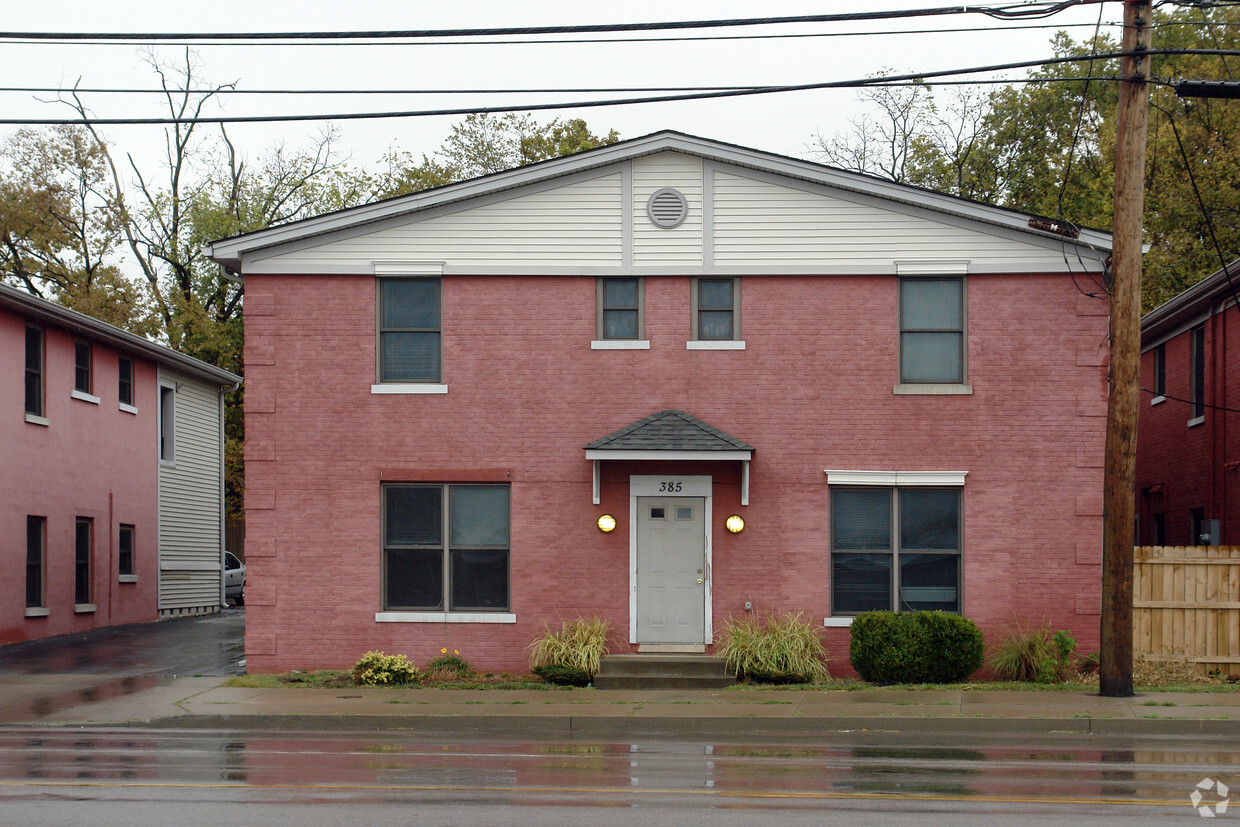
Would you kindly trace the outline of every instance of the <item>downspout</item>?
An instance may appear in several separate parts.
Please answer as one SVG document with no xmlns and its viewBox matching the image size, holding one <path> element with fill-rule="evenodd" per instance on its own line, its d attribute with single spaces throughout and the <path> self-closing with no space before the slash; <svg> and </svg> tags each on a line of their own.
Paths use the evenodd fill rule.
<svg viewBox="0 0 1240 827">
<path fill-rule="evenodd" d="M 108 565 L 106 573 L 107 591 L 107 621 L 106 625 L 110 625 L 113 617 L 113 568 L 115 560 L 114 553 L 114 546 L 116 534 L 114 520 L 114 491 L 109 488 L 108 525 L 109 538 L 108 543 Z"/>
</svg>

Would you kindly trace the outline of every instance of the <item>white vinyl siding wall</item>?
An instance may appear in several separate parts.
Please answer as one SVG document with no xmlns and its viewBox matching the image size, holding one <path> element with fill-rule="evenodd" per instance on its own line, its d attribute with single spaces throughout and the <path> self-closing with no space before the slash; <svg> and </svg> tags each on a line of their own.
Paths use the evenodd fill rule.
<svg viewBox="0 0 1240 827">
<path fill-rule="evenodd" d="M 701 265 L 703 261 L 703 165 L 700 158 L 676 153 L 667 152 L 636 159 L 632 163 L 633 189 L 632 215 L 633 225 L 633 263 L 636 267 Z M 675 228 L 667 229 L 653 225 L 647 214 L 647 201 L 653 193 L 665 187 L 676 189 L 686 197 L 688 208 L 685 220 Z"/>
<path fill-rule="evenodd" d="M 223 543 L 221 473 L 221 415 L 219 387 L 161 367 L 159 377 L 162 383 L 175 383 L 175 461 L 170 464 L 160 463 L 159 488 L 159 509 L 160 611 L 169 611 L 219 607 L 221 603 L 221 558 Z"/>
</svg>

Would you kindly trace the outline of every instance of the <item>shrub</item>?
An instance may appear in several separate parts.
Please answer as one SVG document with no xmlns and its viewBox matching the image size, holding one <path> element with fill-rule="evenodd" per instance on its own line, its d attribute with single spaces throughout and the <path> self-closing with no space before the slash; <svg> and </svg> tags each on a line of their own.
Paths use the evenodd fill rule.
<svg viewBox="0 0 1240 827">
<path fill-rule="evenodd" d="M 403 655 L 387 655 L 378 651 L 371 651 L 364 654 L 350 671 L 350 677 L 356 685 L 386 686 L 416 684 L 420 679 L 419 670 Z"/>
<path fill-rule="evenodd" d="M 825 652 L 816 629 L 802 619 L 801 613 L 776 615 L 772 613 L 763 621 L 756 617 L 729 618 L 724 624 L 716 654 L 737 677 L 768 683 L 802 683 L 826 681 L 829 677 Z"/>
<path fill-rule="evenodd" d="M 470 665 L 460 654 L 458 649 L 449 654 L 447 648 L 441 648 L 441 654 L 427 663 L 423 671 L 426 679 L 441 681 L 460 681 L 469 679 L 474 673 Z"/>
<path fill-rule="evenodd" d="M 545 664 L 531 668 L 534 674 L 550 683 L 565 686 L 585 687 L 591 682 L 591 675 L 584 670 L 576 667 L 556 664 Z"/>
<path fill-rule="evenodd" d="M 1064 629 L 1052 635 L 1048 624 L 1044 624 L 1036 629 L 1028 632 L 1018 626 L 1000 638 L 989 659 L 988 664 L 998 677 L 1007 680 L 1048 684 L 1064 681 L 1074 674 L 1073 659 L 1077 641 Z"/>
<path fill-rule="evenodd" d="M 864 681 L 879 684 L 902 683 L 951 683 L 965 680 L 982 665 L 984 656 L 983 636 L 973 621 L 959 615 L 936 611 L 903 612 L 873 611 L 856 615 L 851 626 L 850 662 Z"/>
<path fill-rule="evenodd" d="M 529 661 L 532 671 L 542 666 L 570 667 L 585 673 L 590 680 L 599 670 L 602 656 L 608 652 L 607 637 L 611 623 L 598 617 L 563 620 L 558 632 L 546 627 L 543 634 L 529 645 L 530 653 Z"/>
</svg>

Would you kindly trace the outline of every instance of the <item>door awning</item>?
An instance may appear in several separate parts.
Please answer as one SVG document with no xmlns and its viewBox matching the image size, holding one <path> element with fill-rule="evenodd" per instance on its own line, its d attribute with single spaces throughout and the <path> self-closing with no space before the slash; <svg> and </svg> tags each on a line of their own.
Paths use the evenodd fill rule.
<svg viewBox="0 0 1240 827">
<path fill-rule="evenodd" d="M 600 462 L 604 460 L 655 460 L 740 461 L 742 465 L 741 504 L 748 505 L 749 465 L 754 449 L 746 443 L 681 410 L 670 409 L 657 412 L 585 445 L 586 457 L 594 463 L 594 504 L 600 503 Z"/>
</svg>

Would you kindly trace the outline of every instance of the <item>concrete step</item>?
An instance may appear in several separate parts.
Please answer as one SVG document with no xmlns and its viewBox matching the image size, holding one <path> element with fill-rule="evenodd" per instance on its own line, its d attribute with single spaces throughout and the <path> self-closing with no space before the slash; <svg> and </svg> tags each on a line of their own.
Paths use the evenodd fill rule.
<svg viewBox="0 0 1240 827">
<path fill-rule="evenodd" d="M 607 656 L 602 659 L 599 672 L 594 676 L 593 685 L 600 689 L 682 689 L 687 688 L 716 689 L 735 684 L 735 677 L 727 671 L 722 662 L 707 655 L 695 654 L 638 654 Z"/>
</svg>

